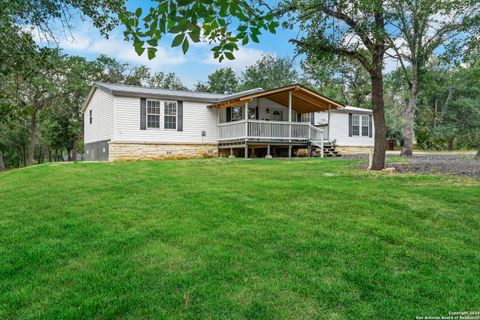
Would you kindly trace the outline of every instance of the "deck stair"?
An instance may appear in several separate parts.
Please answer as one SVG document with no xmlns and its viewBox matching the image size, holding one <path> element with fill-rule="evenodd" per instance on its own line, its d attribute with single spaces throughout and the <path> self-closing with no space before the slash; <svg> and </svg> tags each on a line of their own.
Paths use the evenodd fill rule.
<svg viewBox="0 0 480 320">
<path fill-rule="evenodd" d="M 330 142 L 325 142 L 323 147 L 324 157 L 341 157 L 341 153 L 340 155 L 338 151 L 336 151 L 336 146 L 331 144 Z M 321 156 L 321 149 L 315 145 L 314 145 L 312 149 L 312 156 L 319 157 Z"/>
</svg>

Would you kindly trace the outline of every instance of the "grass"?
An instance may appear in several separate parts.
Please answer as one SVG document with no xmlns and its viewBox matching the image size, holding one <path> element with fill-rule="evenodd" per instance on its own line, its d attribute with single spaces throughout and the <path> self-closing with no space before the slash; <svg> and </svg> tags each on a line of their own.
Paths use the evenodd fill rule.
<svg viewBox="0 0 480 320">
<path fill-rule="evenodd" d="M 480 182 L 468 178 L 370 173 L 355 169 L 350 161 L 321 159 L 283 161 L 210 159 L 206 160 L 123 163 L 81 163 L 44 165 L 0 173 L 0 318 L 43 319 L 93 318 L 150 319 L 412 319 L 421 315 L 440 316 L 452 311 L 478 310 L 480 305 Z"/>
</svg>

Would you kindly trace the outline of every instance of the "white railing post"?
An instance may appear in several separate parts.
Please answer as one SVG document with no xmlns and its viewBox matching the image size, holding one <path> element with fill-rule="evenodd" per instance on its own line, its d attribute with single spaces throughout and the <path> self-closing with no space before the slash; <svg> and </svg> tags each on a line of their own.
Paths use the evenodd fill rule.
<svg viewBox="0 0 480 320">
<path fill-rule="evenodd" d="M 289 138 L 291 138 L 292 132 L 292 91 L 289 91 L 288 102 L 289 114 L 288 112 L 289 130 Z"/>
<path fill-rule="evenodd" d="M 245 102 L 245 107 L 244 105 L 245 113 L 245 117 L 244 115 L 245 123 L 245 138 L 248 138 L 248 102 Z"/>
<path fill-rule="evenodd" d="M 320 134 L 321 138 L 321 158 L 325 157 L 324 156 L 324 138 L 323 134 L 324 134 L 322 130 L 321 132 L 321 136 Z"/>
</svg>

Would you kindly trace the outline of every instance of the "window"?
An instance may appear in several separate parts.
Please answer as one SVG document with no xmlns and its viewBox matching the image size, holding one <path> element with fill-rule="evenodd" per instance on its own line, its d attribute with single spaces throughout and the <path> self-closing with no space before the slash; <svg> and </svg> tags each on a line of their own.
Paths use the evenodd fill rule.
<svg viewBox="0 0 480 320">
<path fill-rule="evenodd" d="M 92 124 L 93 120 L 93 111 L 91 110 L 89 110 L 89 123 Z"/>
<path fill-rule="evenodd" d="M 160 101 L 154 100 L 147 100 L 147 128 L 160 128 Z"/>
<path fill-rule="evenodd" d="M 242 107 L 236 106 L 238 107 L 232 107 L 231 112 L 231 121 L 237 121 L 242 119 Z"/>
<path fill-rule="evenodd" d="M 367 115 L 363 115 L 361 116 L 362 122 L 362 136 L 369 136 L 369 116 Z"/>
<path fill-rule="evenodd" d="M 352 132 L 353 136 L 359 136 L 360 134 L 360 116 L 358 115 L 353 115 L 352 118 Z"/>
<path fill-rule="evenodd" d="M 256 113 L 256 109 L 255 107 L 253 108 L 249 108 L 248 113 L 248 119 L 253 119 L 254 121 L 257 117 Z"/>
<path fill-rule="evenodd" d="M 164 104 L 164 129 L 176 129 L 177 127 L 177 104 L 178 103 L 174 102 L 165 101 Z"/>
<path fill-rule="evenodd" d="M 304 113 L 302 114 L 301 115 L 301 122 L 310 122 L 310 113 Z"/>
</svg>

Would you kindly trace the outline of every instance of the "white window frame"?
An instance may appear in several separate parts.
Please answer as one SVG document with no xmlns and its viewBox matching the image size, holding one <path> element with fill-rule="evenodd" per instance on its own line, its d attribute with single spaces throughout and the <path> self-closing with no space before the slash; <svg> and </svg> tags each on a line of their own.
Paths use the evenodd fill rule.
<svg viewBox="0 0 480 320">
<path fill-rule="evenodd" d="M 161 100 L 151 99 L 147 99 L 146 102 L 146 116 L 145 114 L 146 120 L 145 118 L 146 124 L 146 128 L 150 130 L 160 130 L 161 128 L 162 121 L 161 120 L 161 108 L 162 102 Z M 159 107 L 158 114 L 154 113 L 149 113 L 149 111 L 148 106 L 149 102 L 157 102 L 159 103 Z M 150 127 L 149 124 L 148 119 L 149 115 L 152 116 L 158 116 L 159 118 L 159 126 L 157 127 Z"/>
<path fill-rule="evenodd" d="M 91 108 L 89 111 L 89 124 L 93 124 L 93 111 Z"/>
<path fill-rule="evenodd" d="M 361 115 L 357 114 L 353 114 L 352 117 L 352 136 L 360 136 L 361 132 Z M 356 134 L 354 128 L 357 127 L 358 127 L 358 131 Z M 355 124 L 355 119 L 358 119 L 357 124 Z"/>
<path fill-rule="evenodd" d="M 232 122 L 239 121 L 243 120 L 243 107 L 239 106 L 234 106 L 231 108 L 230 117 L 230 121 Z M 235 109 L 239 109 L 240 111 L 240 115 L 239 119 L 235 119 L 233 118 L 234 110 Z"/>
<path fill-rule="evenodd" d="M 364 136 L 369 137 L 370 132 L 368 131 L 370 130 L 369 125 L 369 115 L 361 115 L 361 136 Z M 363 129 L 366 128 L 367 130 L 365 135 Z"/>
<path fill-rule="evenodd" d="M 164 130 L 175 131 L 178 129 L 178 102 L 176 101 L 169 101 L 165 100 L 164 102 L 163 100 L 163 128 Z M 170 103 L 174 103 L 175 105 L 175 116 L 174 114 L 175 120 L 175 128 L 166 128 L 165 126 L 167 116 L 168 117 L 173 117 L 173 115 L 167 115 L 166 110 L 167 104 L 169 104 Z"/>
</svg>

